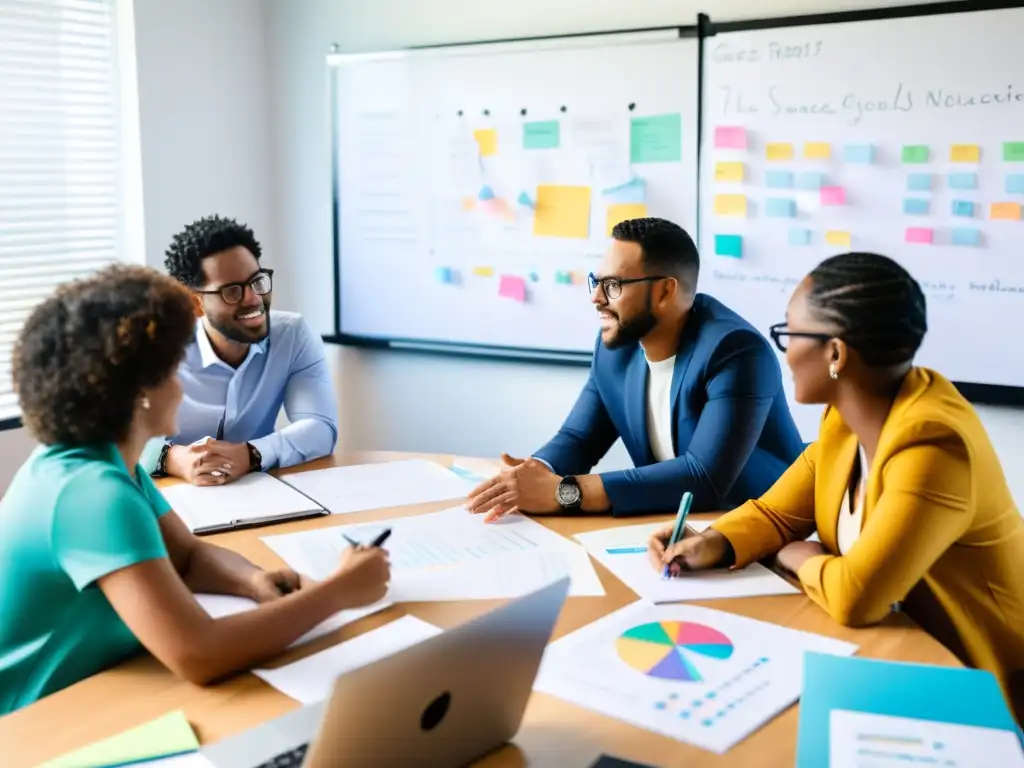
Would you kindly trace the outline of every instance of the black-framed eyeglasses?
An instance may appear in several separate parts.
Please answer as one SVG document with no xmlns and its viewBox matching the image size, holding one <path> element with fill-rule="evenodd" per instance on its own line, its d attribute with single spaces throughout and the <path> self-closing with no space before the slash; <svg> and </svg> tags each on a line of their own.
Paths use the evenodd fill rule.
<svg viewBox="0 0 1024 768">
<path fill-rule="evenodd" d="M 214 290 L 195 290 L 199 294 L 219 295 L 226 304 L 237 304 L 242 300 L 246 287 L 251 288 L 256 295 L 262 296 L 271 292 L 273 284 L 272 278 L 273 274 L 273 269 L 260 269 L 249 281 L 225 284 Z"/>
<path fill-rule="evenodd" d="M 787 330 L 787 323 L 783 322 L 772 325 L 769 330 L 770 336 L 772 340 L 780 351 L 786 352 L 788 344 L 784 340 L 792 337 L 814 339 L 824 342 L 837 337 L 833 334 L 829 334 L 817 332 L 804 332 Z"/>
<path fill-rule="evenodd" d="M 621 294 L 622 286 L 628 284 L 646 282 L 651 282 L 668 278 L 665 276 L 647 276 L 639 278 L 621 278 L 613 277 L 597 278 L 593 273 L 589 273 L 588 278 L 589 287 L 591 294 L 600 285 L 607 299 L 611 300 L 618 298 Z"/>
</svg>

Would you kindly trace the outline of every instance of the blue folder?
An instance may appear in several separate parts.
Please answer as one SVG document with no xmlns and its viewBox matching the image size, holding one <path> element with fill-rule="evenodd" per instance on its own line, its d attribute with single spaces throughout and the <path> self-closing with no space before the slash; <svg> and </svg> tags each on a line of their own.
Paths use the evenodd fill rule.
<svg viewBox="0 0 1024 768">
<path fill-rule="evenodd" d="M 803 691 L 800 700 L 796 768 L 817 768 L 828 765 L 830 742 L 829 724 L 831 710 L 838 709 L 1007 730 L 1017 733 L 1024 746 L 1024 736 L 1017 725 L 994 675 L 986 671 L 961 668 L 894 662 L 807 652 L 804 658 Z"/>
</svg>

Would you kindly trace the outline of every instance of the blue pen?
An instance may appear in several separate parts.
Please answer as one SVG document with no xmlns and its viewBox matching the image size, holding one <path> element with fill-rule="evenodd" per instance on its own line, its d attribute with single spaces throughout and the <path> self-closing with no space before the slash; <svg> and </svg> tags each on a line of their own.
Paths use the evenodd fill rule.
<svg viewBox="0 0 1024 768">
<path fill-rule="evenodd" d="M 673 531 L 670 539 L 666 546 L 667 550 L 681 539 L 685 530 L 685 525 L 692 503 L 692 493 L 688 492 L 684 492 L 680 502 Z M 663 568 L 662 577 L 669 578 L 669 567 L 667 563 Z"/>
</svg>

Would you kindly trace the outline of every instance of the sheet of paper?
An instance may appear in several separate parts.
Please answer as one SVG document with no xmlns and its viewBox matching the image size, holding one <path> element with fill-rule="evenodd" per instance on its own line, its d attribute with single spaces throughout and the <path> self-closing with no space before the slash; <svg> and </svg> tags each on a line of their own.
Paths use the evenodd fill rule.
<svg viewBox="0 0 1024 768">
<path fill-rule="evenodd" d="M 591 200 L 591 187 L 580 186 L 540 185 L 537 189 L 537 198 L 533 229 L 533 235 L 540 236 L 587 239 L 589 235 Z"/>
<path fill-rule="evenodd" d="M 635 164 L 680 162 L 681 158 L 682 130 L 682 120 L 679 112 L 661 115 L 637 117 L 632 118 L 630 122 L 630 161 Z"/>
<path fill-rule="evenodd" d="M 159 489 L 170 505 L 191 530 L 249 519 L 289 515 L 318 509 L 319 505 L 289 485 L 270 475 L 260 472 L 248 474 L 233 482 L 220 486 L 196 486 L 183 482 Z"/>
<path fill-rule="evenodd" d="M 636 218 L 643 218 L 647 216 L 647 209 L 646 204 L 642 203 L 609 204 L 606 215 L 606 235 L 610 237 L 614 226 L 623 221 Z"/>
<path fill-rule="evenodd" d="M 369 541 L 387 526 L 393 531 L 387 543 L 392 569 L 392 579 L 387 598 L 395 602 L 438 601 L 519 597 L 558 579 L 568 570 L 571 578 L 570 596 L 598 596 L 606 594 L 585 549 L 530 519 L 514 513 L 493 524 L 483 523 L 483 515 L 473 515 L 460 506 L 439 512 L 370 523 L 266 537 L 262 540 L 295 570 L 321 580 L 336 568 L 340 555 L 348 546 L 345 534 L 357 541 Z"/>
<path fill-rule="evenodd" d="M 1004 768 L 1024 768 L 1024 752 L 1017 734 L 1011 731 L 863 712 L 835 709 L 830 712 L 829 725 L 830 747 L 829 768 L 899 768 L 910 765 L 948 766 L 965 768 L 982 765 Z"/>
<path fill-rule="evenodd" d="M 297 661 L 275 669 L 254 669 L 254 674 L 284 694 L 304 704 L 312 704 L 322 701 L 328 697 L 336 679 L 346 673 L 394 654 L 441 634 L 441 629 L 418 618 L 407 615 L 376 629 Z"/>
<path fill-rule="evenodd" d="M 390 607 L 393 603 L 387 599 L 362 608 L 341 611 L 310 630 L 292 643 L 289 647 L 296 647 L 339 629 L 360 619 Z M 195 595 L 197 601 L 211 617 L 219 618 L 255 609 L 258 605 L 255 601 L 242 597 L 202 593 Z"/>
<path fill-rule="evenodd" d="M 664 579 L 650 565 L 646 552 L 647 541 L 663 523 L 618 527 L 574 536 L 595 559 L 606 567 L 640 597 L 655 603 L 662 603 L 769 595 L 798 594 L 799 590 L 784 579 L 758 563 L 754 563 L 739 571 L 719 570 L 691 573 L 677 579 Z M 689 527 L 699 531 L 711 524 L 706 521 L 692 521 Z"/>
<path fill-rule="evenodd" d="M 117 765 L 193 752 L 199 749 L 199 743 L 183 711 L 176 710 L 148 722 L 64 755 L 41 765 L 36 768 L 97 768 L 107 765 Z"/>
<path fill-rule="evenodd" d="M 172 757 L 133 763 L 131 764 L 132 768 L 216 768 L 204 755 L 199 752 L 192 752 L 185 754 Z"/>
<path fill-rule="evenodd" d="M 802 687 L 803 654 L 810 651 L 852 656 L 857 646 L 832 639 L 697 606 L 656 606 L 641 600 L 606 616 L 548 645 L 534 689 L 632 724 L 721 754 L 798 700 Z"/>
<path fill-rule="evenodd" d="M 411 459 L 391 462 L 338 467 L 284 475 L 282 479 L 320 504 L 333 514 L 342 514 L 414 504 L 458 499 L 464 498 L 476 485 L 430 460 Z"/>
</svg>

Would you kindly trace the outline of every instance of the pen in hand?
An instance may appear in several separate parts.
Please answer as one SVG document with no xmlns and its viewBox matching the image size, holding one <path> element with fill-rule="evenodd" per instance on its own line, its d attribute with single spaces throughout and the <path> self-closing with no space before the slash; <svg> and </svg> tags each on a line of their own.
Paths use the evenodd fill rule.
<svg viewBox="0 0 1024 768">
<path fill-rule="evenodd" d="M 692 504 L 692 493 L 687 491 L 683 495 L 680 502 L 672 534 L 666 545 L 666 551 L 678 542 L 684 536 L 686 520 Z M 668 562 L 663 566 L 662 577 L 666 579 L 670 577 L 670 568 Z"/>
<path fill-rule="evenodd" d="M 366 548 L 374 548 L 379 547 L 388 539 L 391 534 L 391 529 L 384 529 Z M 343 534 L 343 538 L 354 548 L 359 548 L 365 546 L 354 540 L 346 534 Z"/>
</svg>

